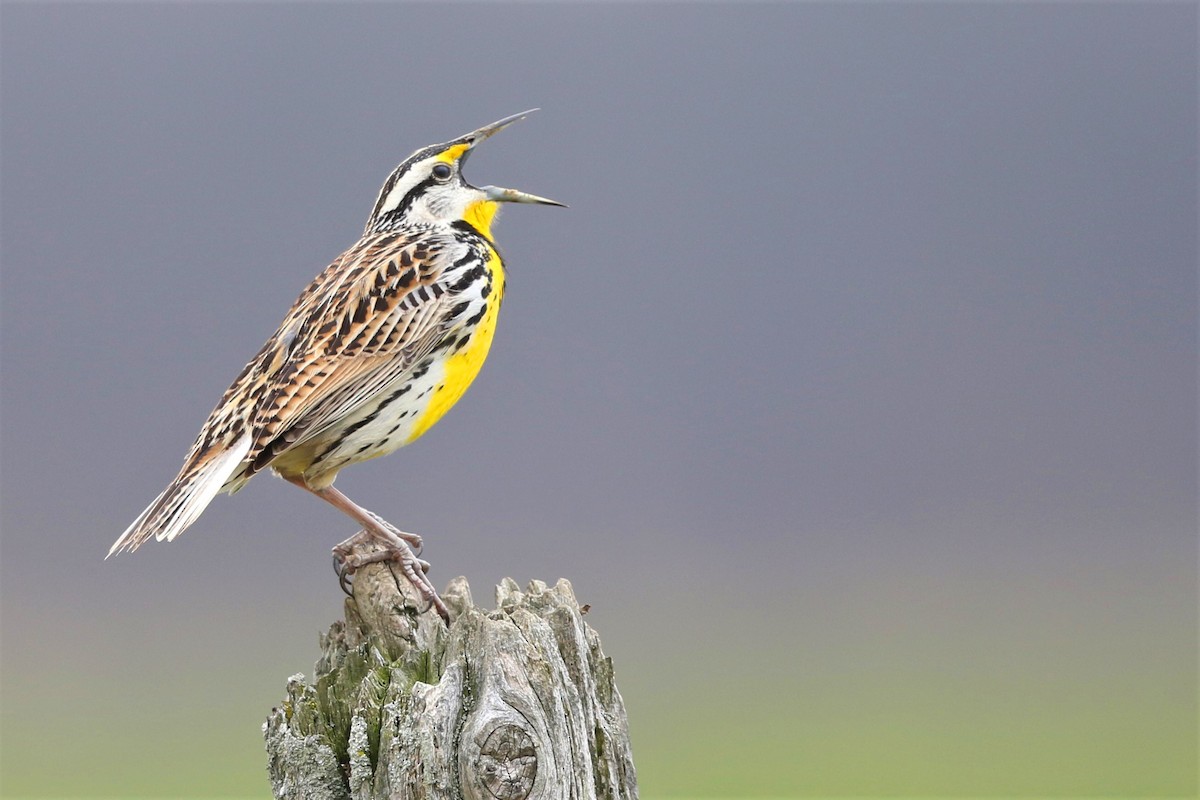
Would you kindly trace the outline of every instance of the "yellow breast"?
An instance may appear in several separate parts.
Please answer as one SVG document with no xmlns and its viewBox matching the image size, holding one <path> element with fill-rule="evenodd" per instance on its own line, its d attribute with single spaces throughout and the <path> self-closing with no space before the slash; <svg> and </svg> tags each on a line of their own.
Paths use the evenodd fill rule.
<svg viewBox="0 0 1200 800">
<path fill-rule="evenodd" d="M 432 392 L 425 408 L 421 411 L 414 424 L 408 442 L 414 441 L 436 424 L 455 403 L 461 398 L 478 374 L 489 351 L 492 342 L 505 285 L 505 278 L 502 265 L 498 255 L 493 250 L 486 266 L 492 276 L 492 292 L 488 295 L 485 313 L 475 327 L 467 345 L 448 357 L 441 365 L 442 376 Z"/>
</svg>

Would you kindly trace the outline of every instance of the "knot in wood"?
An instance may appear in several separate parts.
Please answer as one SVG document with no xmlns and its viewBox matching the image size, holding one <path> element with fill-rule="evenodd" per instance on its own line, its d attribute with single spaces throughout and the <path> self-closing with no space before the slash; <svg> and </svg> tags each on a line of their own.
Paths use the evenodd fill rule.
<svg viewBox="0 0 1200 800">
<path fill-rule="evenodd" d="M 481 782 L 491 796 L 499 800 L 525 800 L 532 791 L 537 772 L 537 758 L 534 742 L 526 730 L 514 724 L 503 724 L 491 732 L 481 748 L 476 766 Z"/>
</svg>

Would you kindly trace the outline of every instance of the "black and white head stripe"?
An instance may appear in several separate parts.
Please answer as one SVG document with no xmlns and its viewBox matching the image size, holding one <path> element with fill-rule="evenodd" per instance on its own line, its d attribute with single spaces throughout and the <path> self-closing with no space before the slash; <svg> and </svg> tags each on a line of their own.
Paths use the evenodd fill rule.
<svg viewBox="0 0 1200 800">
<path fill-rule="evenodd" d="M 438 145 L 425 148 L 416 152 L 397 167 L 385 182 L 370 216 L 367 226 L 369 230 L 381 217 L 399 215 L 404 213 L 416 198 L 438 181 L 429 174 L 432 164 L 442 161 L 436 157 L 446 151 L 446 145 Z"/>
</svg>

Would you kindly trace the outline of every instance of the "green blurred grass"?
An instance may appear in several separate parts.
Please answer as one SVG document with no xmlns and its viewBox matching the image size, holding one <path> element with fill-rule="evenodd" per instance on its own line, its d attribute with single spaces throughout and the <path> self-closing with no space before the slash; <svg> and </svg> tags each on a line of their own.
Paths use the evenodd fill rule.
<svg viewBox="0 0 1200 800">
<path fill-rule="evenodd" d="M 740 681 L 693 687 L 685 680 L 674 691 L 644 698 L 636 687 L 627 693 L 641 793 L 648 800 L 704 798 L 1020 796 L 1194 797 L 1195 775 L 1188 737 L 1167 726 L 1154 708 L 1129 704 L 1087 709 L 1049 701 L 1039 711 L 1003 695 L 985 702 L 962 695 L 961 709 L 933 705 L 929 686 L 911 679 L 905 683 L 830 688 L 822 698 L 807 692 L 765 697 L 748 696 Z M 92 714 L 73 719 L 43 704 L 38 712 L 21 702 L 6 702 L 0 796 L 37 798 L 270 797 L 259 723 L 269 707 L 235 701 L 205 708 L 190 706 L 151 685 L 139 707 L 91 707 Z M 1078 787 L 1093 788 L 1089 795 L 1070 791 Z"/>
<path fill-rule="evenodd" d="M 1075 677 L 1084 687 L 1017 677 L 1011 685 L 959 682 L 935 672 L 846 674 L 826 671 L 811 663 L 802 673 L 796 669 L 797 654 L 773 654 L 740 669 L 713 661 L 690 678 L 680 676 L 668 688 L 636 679 L 651 669 L 625 669 L 618 675 L 629 713 L 640 786 L 646 799 L 919 796 L 1196 797 L 1194 714 L 1164 691 L 1163 676 L 1151 670 L 1125 678 L 1145 691 L 1120 693 L 1100 675 Z M 0 796 L 7 798 L 270 797 L 260 726 L 273 702 L 242 687 L 227 687 L 224 695 L 198 674 L 139 685 L 135 701 L 118 692 L 61 692 L 68 678 L 48 676 L 44 683 L 27 680 L 19 693 L 6 686 L 0 737 Z M 105 680 L 82 673 L 74 679 L 103 687 Z"/>
</svg>

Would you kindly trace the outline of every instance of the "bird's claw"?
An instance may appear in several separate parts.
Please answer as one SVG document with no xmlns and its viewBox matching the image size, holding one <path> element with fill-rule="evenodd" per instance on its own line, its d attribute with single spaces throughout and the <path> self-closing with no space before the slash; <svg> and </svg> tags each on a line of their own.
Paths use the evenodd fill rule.
<svg viewBox="0 0 1200 800">
<path fill-rule="evenodd" d="M 338 577 L 339 586 L 347 596 L 353 597 L 353 583 L 350 579 L 350 575 L 355 571 L 350 565 L 347 558 L 336 549 L 333 550 L 332 557 L 334 569 Z"/>
</svg>

